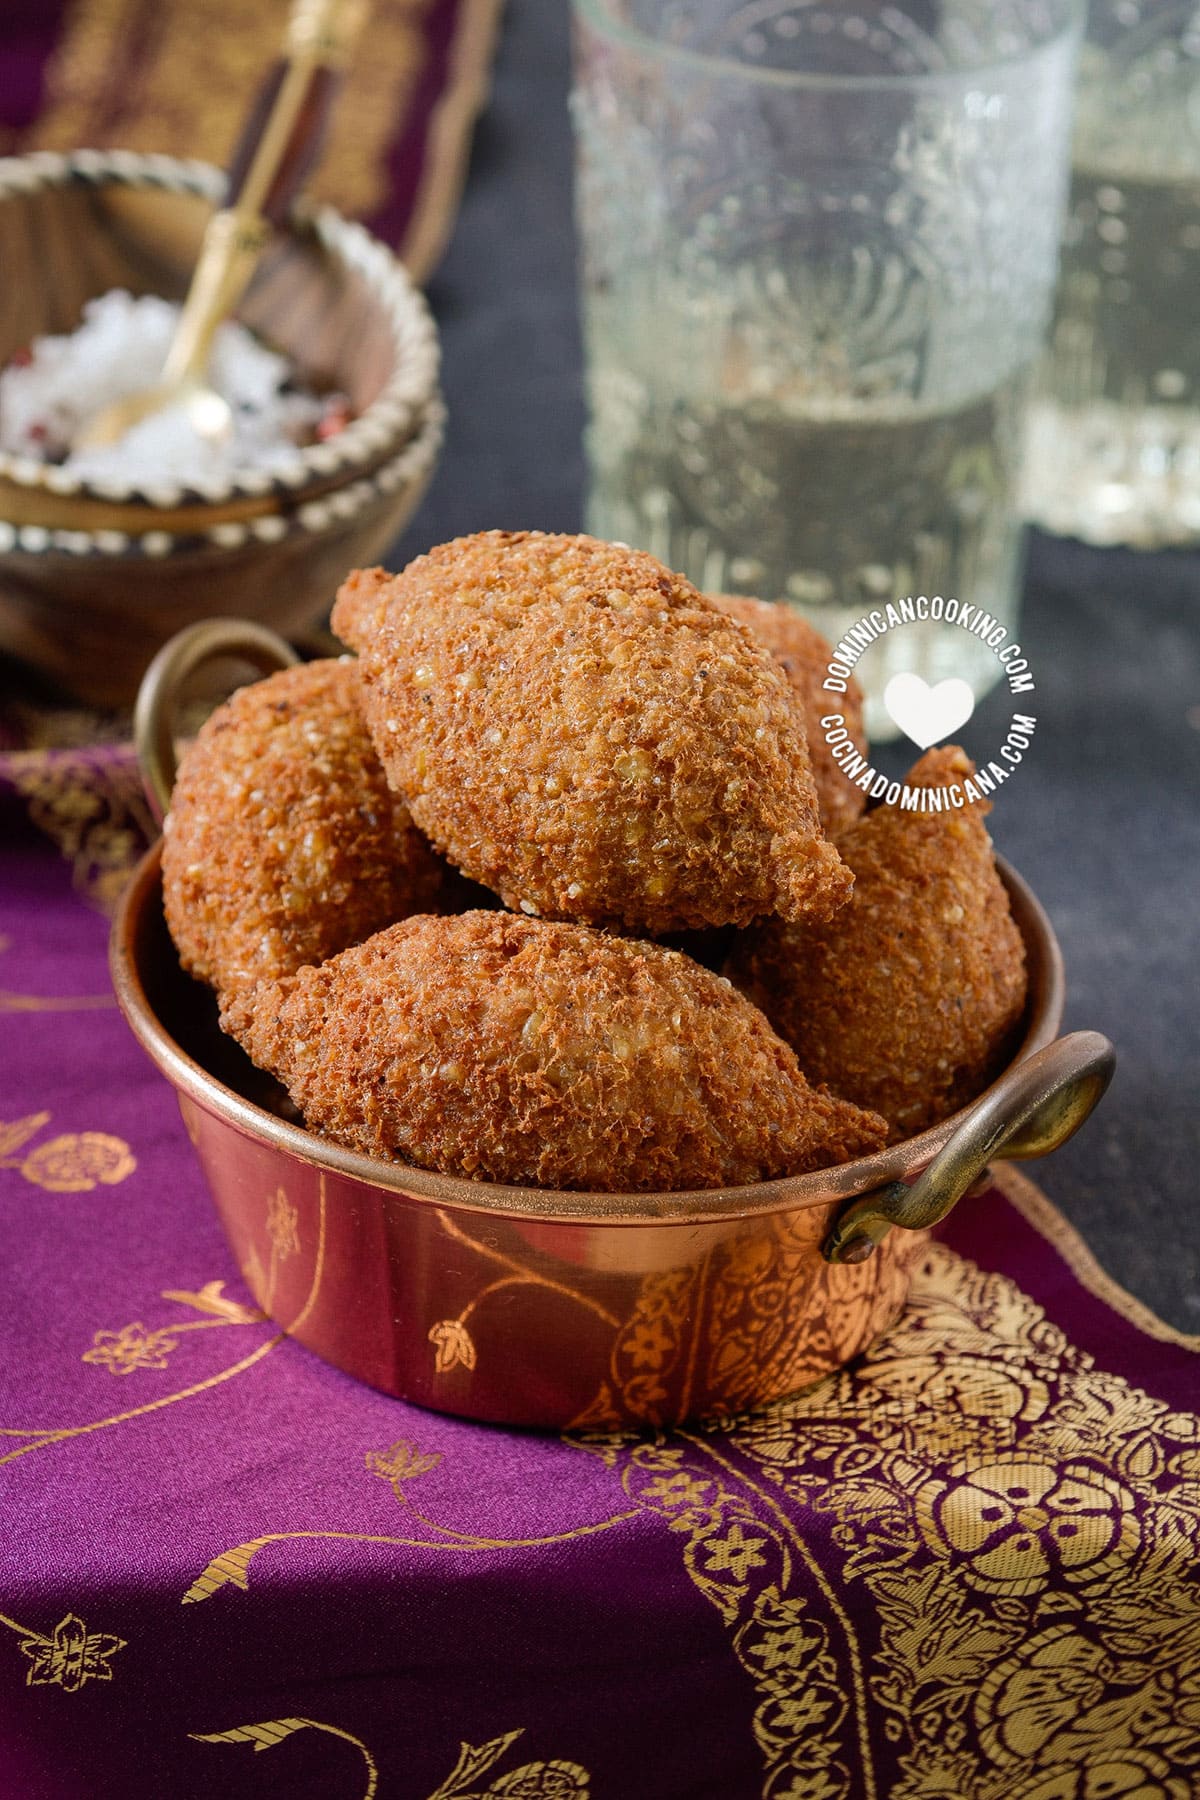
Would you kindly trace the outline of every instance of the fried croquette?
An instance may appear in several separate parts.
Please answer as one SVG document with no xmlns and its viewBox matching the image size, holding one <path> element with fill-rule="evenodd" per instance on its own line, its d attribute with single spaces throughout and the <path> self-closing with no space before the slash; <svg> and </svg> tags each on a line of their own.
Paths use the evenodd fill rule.
<svg viewBox="0 0 1200 1800">
<path fill-rule="evenodd" d="M 806 724 L 808 749 L 823 828 L 833 837 L 860 816 L 866 805 L 866 794 L 844 776 L 827 742 L 819 720 L 833 713 L 840 713 L 845 730 L 857 748 L 865 755 L 868 743 L 863 726 L 863 695 L 857 682 L 850 676 L 844 694 L 831 694 L 821 687 L 834 651 L 822 635 L 793 607 L 742 596 L 712 595 L 716 606 L 748 627 L 765 644 L 784 671 L 801 704 Z"/>
<path fill-rule="evenodd" d="M 822 928 L 768 923 L 740 936 L 728 966 L 729 974 L 791 1044 L 806 1075 L 887 1118 L 894 1142 L 911 1136 L 968 1104 L 999 1071 L 1023 1010 L 1026 987 L 1024 947 L 995 867 L 981 802 L 929 813 L 879 806 L 838 837 L 840 851 L 856 875 L 852 900 L 834 922 Z M 952 746 L 927 751 L 905 779 L 912 787 L 949 788 L 975 772 L 965 752 Z"/>
<path fill-rule="evenodd" d="M 164 832 L 163 877 L 166 918 L 185 970 L 223 991 L 282 976 L 309 962 L 318 962 L 397 919 L 431 907 L 445 870 L 416 830 L 402 801 L 390 790 L 357 706 L 358 681 L 348 658 L 297 666 L 241 689 L 209 717 L 181 763 Z"/>
<path fill-rule="evenodd" d="M 887 1138 L 885 1121 L 807 1083 L 790 1051 L 757 1010 L 725 981 L 676 951 L 579 927 L 488 911 L 409 918 L 323 964 L 227 1001 L 221 1023 L 259 1064 L 281 1079 L 311 1128 L 354 1150 L 451 1174 L 507 1183 L 616 1192 L 732 1186 L 826 1166 L 878 1149 Z"/>
<path fill-rule="evenodd" d="M 333 628 L 359 652 L 365 715 L 389 779 L 426 835 L 464 873 L 497 891 L 513 910 L 655 934 L 752 920 L 761 915 L 828 919 L 850 892 L 851 877 L 821 830 L 801 711 L 771 656 L 688 583 L 642 552 L 584 537 L 493 531 L 441 545 L 394 577 L 380 570 L 354 573 L 340 590 Z"/>
</svg>

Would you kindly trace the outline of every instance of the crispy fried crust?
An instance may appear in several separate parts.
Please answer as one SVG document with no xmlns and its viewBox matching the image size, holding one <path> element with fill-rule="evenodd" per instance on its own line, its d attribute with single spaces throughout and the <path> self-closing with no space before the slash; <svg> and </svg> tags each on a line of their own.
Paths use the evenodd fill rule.
<svg viewBox="0 0 1200 1800">
<path fill-rule="evenodd" d="M 850 738 L 865 756 L 868 741 L 863 727 L 863 696 L 858 683 L 850 676 L 845 694 L 831 694 L 821 688 L 833 651 L 822 635 L 793 607 L 742 596 L 710 596 L 720 609 L 747 626 L 768 648 L 785 673 L 800 702 L 805 718 L 808 748 L 823 829 L 834 837 L 862 814 L 867 796 L 841 772 L 819 722 L 831 713 L 840 713 Z"/>
<path fill-rule="evenodd" d="M 310 1127 L 355 1150 L 453 1174 L 518 1184 L 617 1192 L 729 1186 L 839 1163 L 882 1146 L 887 1124 L 805 1081 L 790 1050 L 732 986 L 680 953 L 570 925 L 476 911 L 452 917 L 411 917 L 322 965 L 228 1002 L 221 1021 L 255 1060 L 283 1080 Z"/>
<path fill-rule="evenodd" d="M 1022 1014 L 1026 988 L 1024 947 L 995 867 L 980 803 L 929 815 L 880 806 L 841 835 L 838 846 L 857 878 L 851 902 L 833 924 L 818 929 L 769 923 L 740 937 L 727 970 L 738 986 L 759 1004 L 794 1049 L 806 1074 L 886 1117 L 896 1141 L 913 1135 L 962 1107 L 986 1086 L 1011 1048 L 1011 1035 Z M 947 787 L 975 771 L 963 750 L 949 746 L 925 753 L 906 778 L 910 786 Z"/>
<path fill-rule="evenodd" d="M 274 979 L 329 956 L 398 918 L 435 903 L 443 868 L 415 829 L 404 805 L 390 790 L 357 707 L 357 677 L 348 661 L 323 661 L 290 669 L 240 690 L 208 719 L 181 764 L 164 833 L 163 874 L 166 917 L 185 969 L 223 991 L 260 979 Z"/>
<path fill-rule="evenodd" d="M 852 879 L 822 835 L 799 707 L 771 657 L 689 585 L 646 554 L 582 537 L 493 531 L 440 546 L 393 578 L 378 570 L 354 573 L 340 591 L 333 628 L 360 652 L 365 714 L 389 778 L 426 834 L 463 872 L 498 891 L 510 907 L 532 913 L 656 933 L 752 920 L 759 915 L 828 918 L 845 899 Z"/>
</svg>

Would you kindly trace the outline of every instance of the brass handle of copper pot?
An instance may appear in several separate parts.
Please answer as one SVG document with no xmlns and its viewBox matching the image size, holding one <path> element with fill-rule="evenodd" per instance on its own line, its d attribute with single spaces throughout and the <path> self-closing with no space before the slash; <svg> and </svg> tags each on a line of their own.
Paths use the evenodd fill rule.
<svg viewBox="0 0 1200 1800">
<path fill-rule="evenodd" d="M 911 1230 L 925 1229 L 943 1219 L 994 1159 L 1024 1160 L 1047 1155 L 1069 1139 L 1088 1117 L 1107 1088 L 1115 1068 L 1115 1051 L 1109 1040 L 1097 1032 L 1080 1031 L 1061 1038 L 1007 1071 L 991 1093 L 968 1114 L 944 1147 L 911 1185 L 898 1181 L 852 1201 L 837 1218 L 821 1252 L 832 1264 L 865 1261 L 894 1225 Z"/>
<path fill-rule="evenodd" d="M 204 621 L 180 631 L 159 650 L 141 680 L 134 713 L 134 738 L 145 791 L 153 814 L 160 824 L 169 806 L 176 773 L 175 724 L 178 698 L 186 681 L 205 663 L 222 657 L 243 660 L 267 675 L 296 664 L 302 659 L 281 636 L 251 621 L 218 618 Z"/>
</svg>

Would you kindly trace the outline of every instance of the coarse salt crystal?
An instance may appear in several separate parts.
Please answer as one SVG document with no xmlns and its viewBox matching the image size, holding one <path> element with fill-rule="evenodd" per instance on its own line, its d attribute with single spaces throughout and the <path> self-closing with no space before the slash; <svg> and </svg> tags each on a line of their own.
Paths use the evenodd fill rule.
<svg viewBox="0 0 1200 1800">
<path fill-rule="evenodd" d="M 171 408 L 143 419 L 113 445 L 71 452 L 70 445 L 85 423 L 110 404 L 153 387 L 159 381 L 181 308 L 155 295 L 137 297 L 115 289 L 85 305 L 82 324 L 70 335 L 41 337 L 31 345 L 29 355 L 0 371 L 0 451 L 52 464 L 80 479 L 104 484 L 147 485 L 174 499 L 171 483 L 217 491 L 240 469 L 276 472 L 296 465 L 298 444 L 312 439 L 327 403 L 310 391 L 282 391 L 296 376 L 290 361 L 263 346 L 244 326 L 230 320 L 222 324 L 214 340 L 207 379 L 232 407 L 233 429 L 227 440 L 215 442 L 196 433 L 183 408 Z"/>
</svg>

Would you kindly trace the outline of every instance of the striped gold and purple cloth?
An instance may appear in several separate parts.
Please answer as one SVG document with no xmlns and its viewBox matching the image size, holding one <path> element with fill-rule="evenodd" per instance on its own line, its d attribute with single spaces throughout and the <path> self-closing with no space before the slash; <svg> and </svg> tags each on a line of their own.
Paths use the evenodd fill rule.
<svg viewBox="0 0 1200 1800">
<path fill-rule="evenodd" d="M 415 1409 L 357 1385 L 289 1342 L 254 1308 L 219 1230 L 169 1088 L 141 1055 L 109 997 L 103 920 L 59 857 L 12 798 L 0 815 L 0 1787 L 2 1800 L 385 1800 L 758 1800 L 1191 1800 L 1200 1790 L 1200 1345 L 1161 1326 L 1107 1280 L 1045 1199 L 1019 1176 L 963 1207 L 921 1260 L 908 1310 L 855 1366 L 769 1411 L 671 1435 L 549 1437 L 482 1427 Z M 263 1230 L 280 1260 L 301 1251 L 285 1196 L 263 1195 Z"/>
<path fill-rule="evenodd" d="M 0 154 L 13 155 L 36 149 L 119 148 L 206 158 L 223 166 L 232 150 L 249 100 L 279 50 L 290 0 L 6 0 L 0 25 Z M 500 0 L 374 0 L 313 187 L 314 195 L 359 218 L 400 252 L 418 282 L 427 277 L 446 242 L 462 187 L 473 121 L 485 94 Z"/>
</svg>

